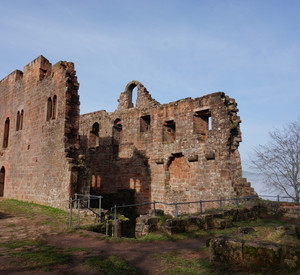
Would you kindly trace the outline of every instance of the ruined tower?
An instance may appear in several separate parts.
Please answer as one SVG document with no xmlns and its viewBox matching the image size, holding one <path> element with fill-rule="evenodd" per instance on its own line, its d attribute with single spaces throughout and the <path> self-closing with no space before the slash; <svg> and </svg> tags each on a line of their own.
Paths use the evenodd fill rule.
<svg viewBox="0 0 300 275">
<path fill-rule="evenodd" d="M 78 145 L 79 115 L 79 106 L 78 85 L 73 63 L 65 62 L 59 62 L 53 66 L 45 57 L 41 56 L 24 67 L 24 72 L 17 70 L 0 81 L 0 167 L 1 171 L 0 186 L 0 196 L 36 202 L 62 208 L 66 208 L 69 197 L 73 194 L 77 182 L 76 169 L 73 157 L 74 148 Z"/>
</svg>

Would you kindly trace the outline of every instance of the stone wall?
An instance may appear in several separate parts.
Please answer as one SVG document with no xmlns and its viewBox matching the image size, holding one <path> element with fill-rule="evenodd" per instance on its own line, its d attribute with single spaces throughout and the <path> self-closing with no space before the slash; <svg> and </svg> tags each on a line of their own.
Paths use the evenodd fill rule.
<svg viewBox="0 0 300 275">
<path fill-rule="evenodd" d="M 123 190 L 133 190 L 135 203 L 147 203 L 154 200 L 166 202 L 206 200 L 253 194 L 254 191 L 243 177 L 238 147 L 241 137 L 237 105 L 234 100 L 220 92 L 193 99 L 187 98 L 163 105 L 156 101 L 142 84 L 135 80 L 128 83 L 124 92 L 121 93 L 117 110 L 111 113 L 100 111 L 79 116 L 79 107 L 78 84 L 73 63 L 59 62 L 53 66 L 46 58 L 41 56 L 24 67 L 24 72 L 15 71 L 0 81 L 0 196 L 37 202 L 63 208 L 67 206 L 67 201 L 74 193 L 111 194 Z M 179 213 L 200 211 L 199 205 L 180 206 Z M 135 105 L 132 99 L 133 88 L 137 88 L 137 99 Z M 138 207 L 139 213 L 145 213 L 151 206 Z M 173 207 L 162 206 L 166 213 L 173 211 Z"/>
<path fill-rule="evenodd" d="M 77 178 L 76 166 L 74 162 L 74 152 L 78 149 L 79 107 L 78 85 L 73 63 L 65 62 L 59 62 L 53 66 L 45 57 L 41 56 L 24 67 L 24 72 L 17 70 L 1 80 L 0 85 L 0 159 L 2 194 L 5 198 L 12 198 L 30 201 L 65 208 L 70 195 L 75 191 Z"/>
<path fill-rule="evenodd" d="M 292 269 L 299 270 L 300 264 L 300 251 L 298 246 L 282 245 L 267 241 L 251 241 L 235 239 L 225 236 L 213 237 L 208 242 L 210 256 L 210 260 L 214 262 L 249 265 L 250 264 L 257 264 L 269 266 L 284 265 Z"/>
<path fill-rule="evenodd" d="M 109 113 L 101 111 L 80 116 L 80 130 L 81 158 L 84 164 L 80 178 L 82 190 L 90 190 L 95 194 L 111 193 L 121 189 L 135 189 L 135 203 L 146 203 L 154 200 L 166 202 L 189 201 L 232 197 L 236 195 L 254 195 L 254 191 L 242 176 L 241 163 L 238 148 L 241 137 L 237 105 L 235 101 L 221 92 L 208 95 L 194 99 L 188 98 L 162 105 L 153 99 L 145 87 L 137 81 L 131 81 L 121 94 L 118 108 L 115 112 Z M 181 206 L 180 213 L 200 211 L 198 204 Z M 132 101 L 132 91 L 137 86 L 137 97 L 136 106 Z M 174 210 L 166 206 L 162 206 L 167 213 Z M 145 212 L 149 207 L 138 208 L 140 213 Z"/>
</svg>

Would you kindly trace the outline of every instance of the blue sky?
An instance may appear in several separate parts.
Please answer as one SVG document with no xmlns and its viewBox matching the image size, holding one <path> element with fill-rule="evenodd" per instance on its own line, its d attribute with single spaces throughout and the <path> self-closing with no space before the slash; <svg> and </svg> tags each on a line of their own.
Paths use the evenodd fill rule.
<svg viewBox="0 0 300 275">
<path fill-rule="evenodd" d="M 244 165 L 251 147 L 268 142 L 268 132 L 300 117 L 300 1 L 252 0 L 245 1 L 157 0 L 118 0 L 105 1 L 48 0 L 39 1 L 31 0 L 0 0 L 0 51 L 1 55 L 0 80 L 16 69 L 21 69 L 32 60 L 42 54 L 53 64 L 61 60 L 72 61 L 75 65 L 80 86 L 81 113 L 85 113 L 100 110 L 114 111 L 117 106 L 117 100 L 128 82 L 135 79 L 143 83 L 154 98 L 161 103 L 165 103 L 187 97 L 197 97 L 213 92 L 222 91 L 237 101 L 242 121 L 241 127 L 243 138 L 240 149 Z"/>
</svg>

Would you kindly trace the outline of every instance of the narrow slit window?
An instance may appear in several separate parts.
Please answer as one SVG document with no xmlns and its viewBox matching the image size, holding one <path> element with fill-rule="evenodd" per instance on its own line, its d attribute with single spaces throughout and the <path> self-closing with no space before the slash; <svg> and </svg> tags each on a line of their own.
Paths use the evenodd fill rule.
<svg viewBox="0 0 300 275">
<path fill-rule="evenodd" d="M 49 97 L 47 103 L 47 120 L 48 122 L 51 118 L 52 114 L 52 102 L 51 97 Z"/>
<path fill-rule="evenodd" d="M 101 177 L 99 176 L 97 176 L 97 189 L 100 189 L 101 187 Z"/>
<path fill-rule="evenodd" d="M 5 176 L 5 169 L 2 165 L 2 167 L 0 171 L 0 197 L 3 197 L 4 193 Z"/>
<path fill-rule="evenodd" d="M 8 117 L 5 122 L 4 129 L 3 145 L 3 148 L 7 148 L 8 146 L 9 135 L 9 131 L 10 121 Z"/>
<path fill-rule="evenodd" d="M 96 187 L 96 179 L 95 175 L 92 175 L 91 183 L 91 187 L 94 188 Z"/>
<path fill-rule="evenodd" d="M 19 129 L 22 130 L 23 128 L 23 122 L 24 112 L 25 111 L 21 110 L 20 117 L 20 124 Z"/>
<path fill-rule="evenodd" d="M 55 94 L 53 98 L 52 114 L 52 119 L 55 119 L 56 117 L 57 102 L 57 97 Z"/>
<path fill-rule="evenodd" d="M 17 114 L 16 125 L 16 131 L 19 131 L 20 127 L 20 113 L 18 110 Z"/>
<path fill-rule="evenodd" d="M 122 128 L 122 122 L 119 118 L 115 120 L 114 123 L 112 131 L 112 135 L 113 151 L 113 159 L 116 160 L 118 159 L 119 155 L 119 147 L 121 138 Z"/>
</svg>

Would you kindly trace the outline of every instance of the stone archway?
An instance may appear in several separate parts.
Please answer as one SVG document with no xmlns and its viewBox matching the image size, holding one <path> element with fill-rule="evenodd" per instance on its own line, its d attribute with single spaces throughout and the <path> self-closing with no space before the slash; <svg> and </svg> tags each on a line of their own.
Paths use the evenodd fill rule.
<svg viewBox="0 0 300 275">
<path fill-rule="evenodd" d="M 126 85 L 125 92 L 127 93 L 128 101 L 128 107 L 131 108 L 136 107 L 138 98 L 138 92 L 141 88 L 145 87 L 138 81 L 134 80 L 130 82 Z M 136 88 L 135 95 L 133 93 L 135 88 Z M 135 98 L 135 100 L 132 99 Z"/>
<path fill-rule="evenodd" d="M 0 171 L 0 197 L 3 197 L 4 193 L 4 189 L 5 177 L 5 169 L 2 165 L 2 167 Z"/>
</svg>

